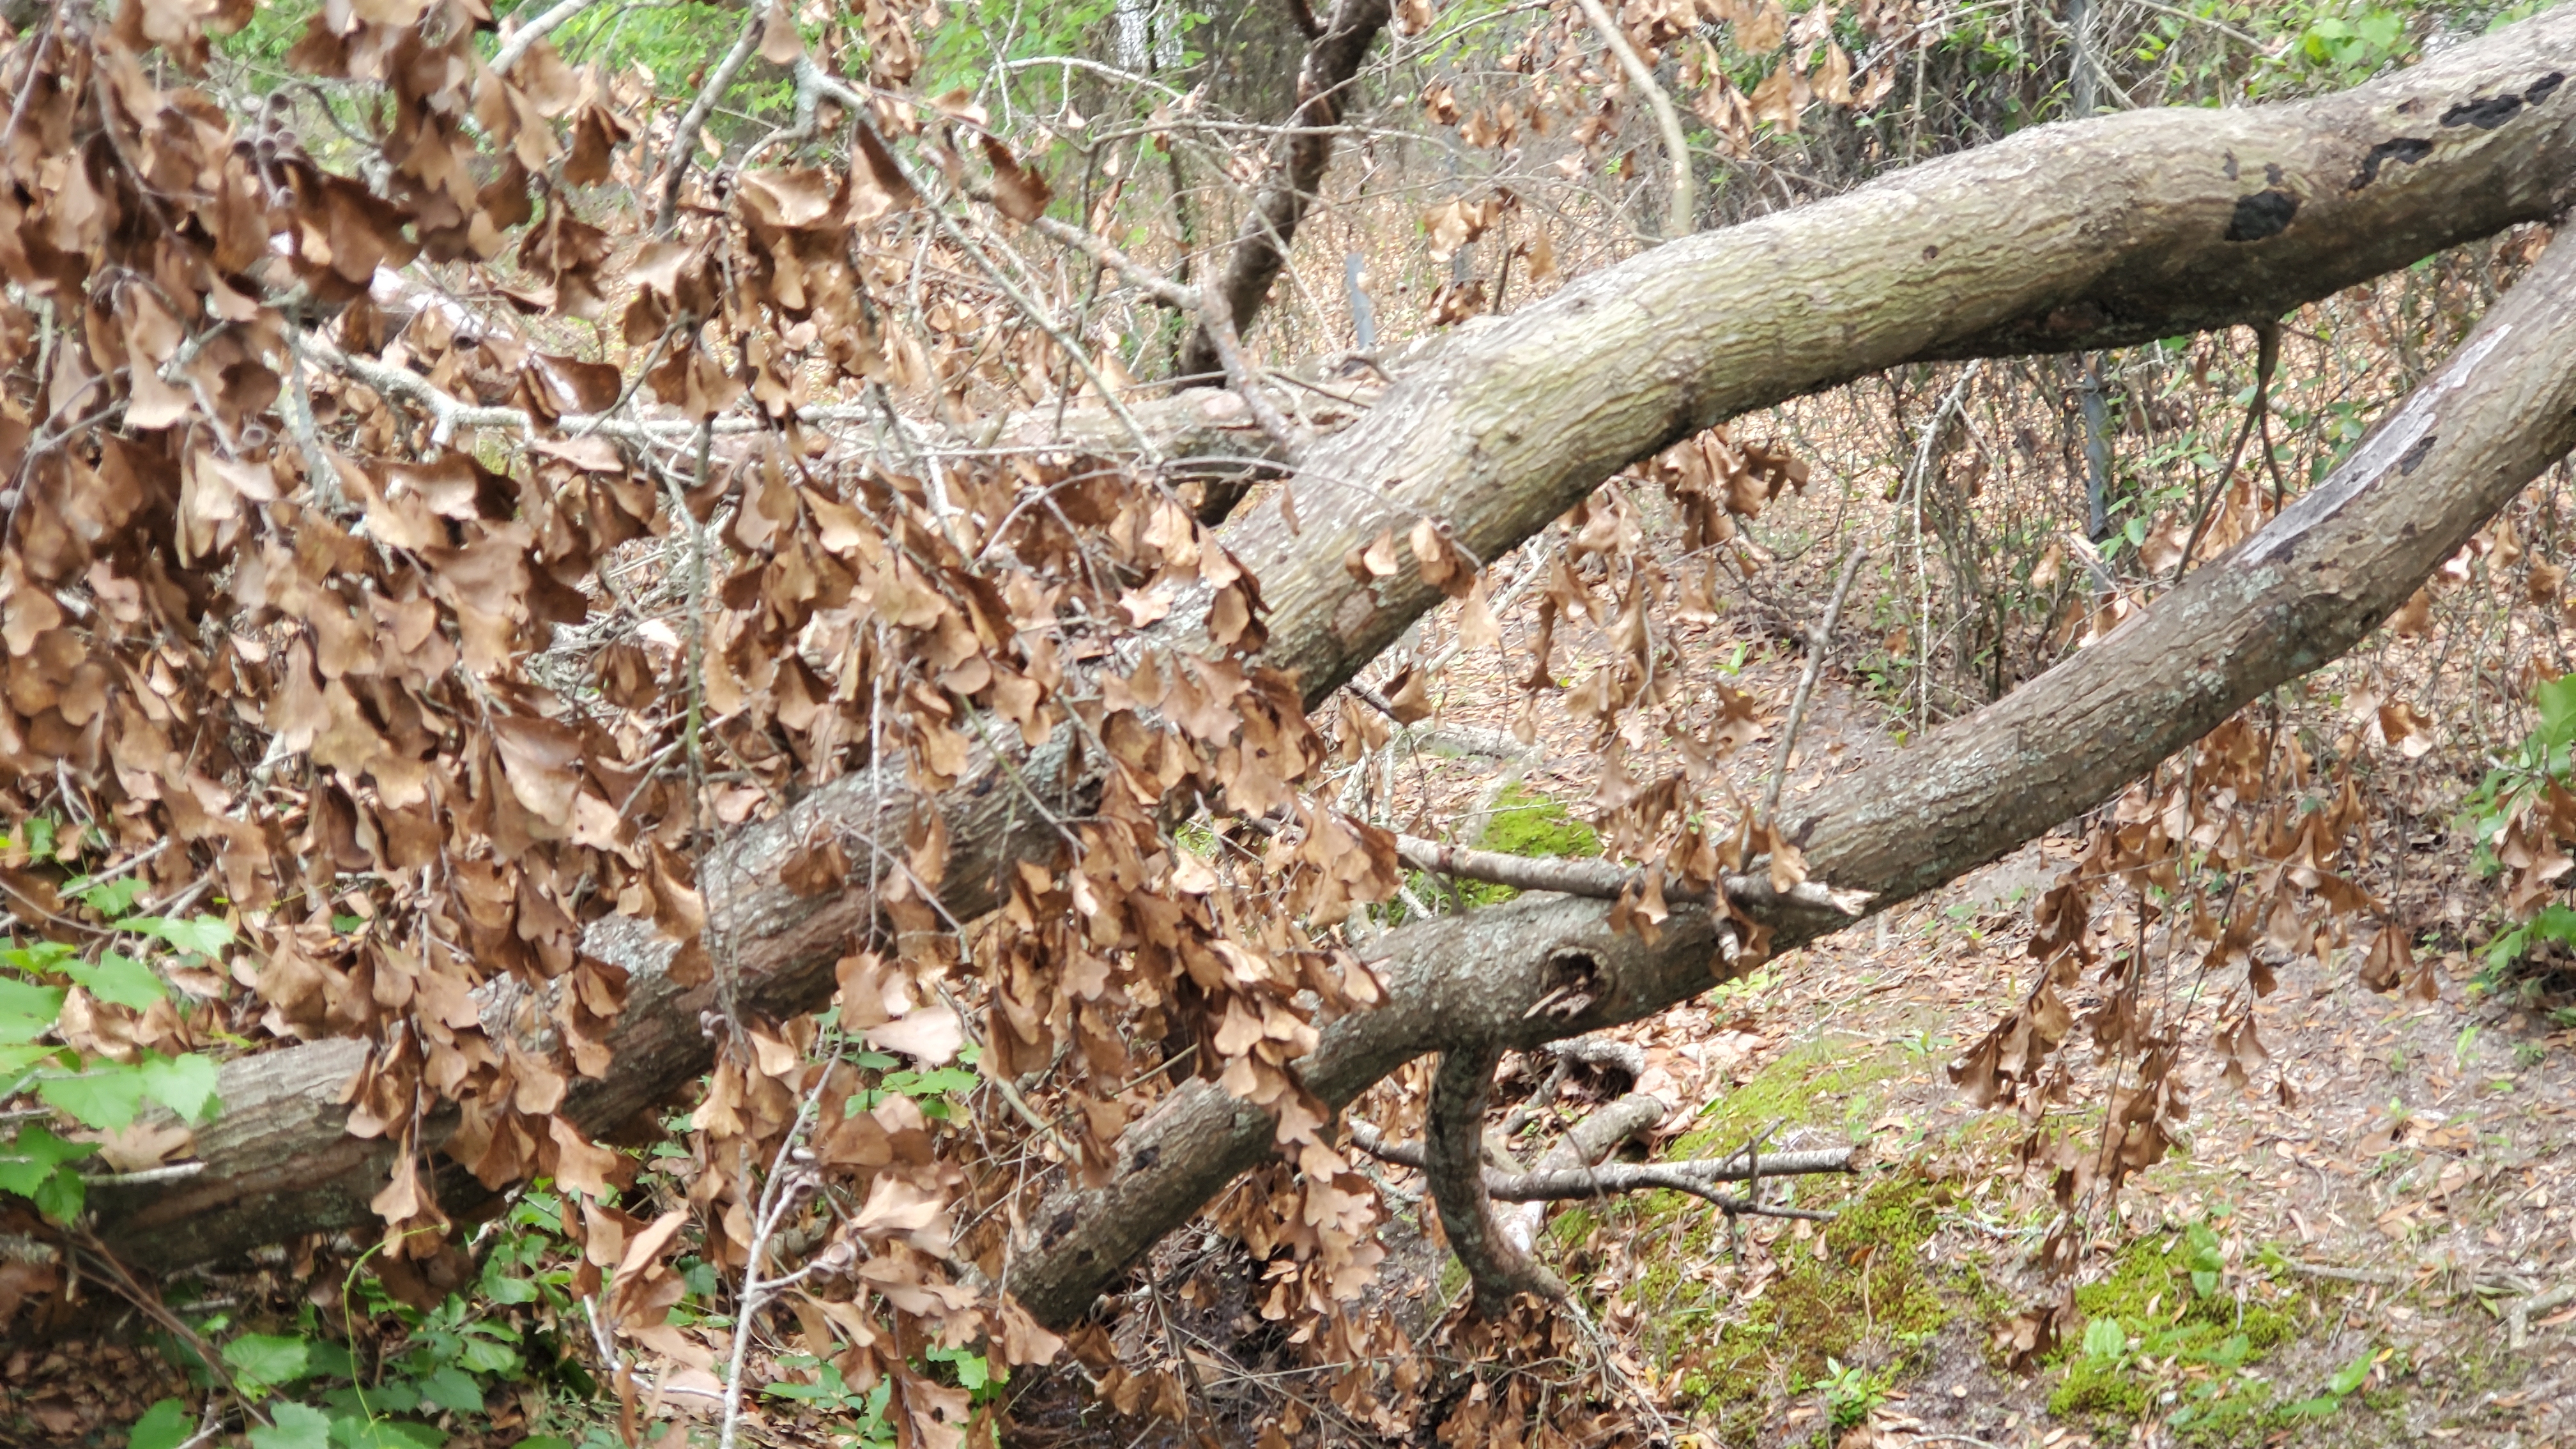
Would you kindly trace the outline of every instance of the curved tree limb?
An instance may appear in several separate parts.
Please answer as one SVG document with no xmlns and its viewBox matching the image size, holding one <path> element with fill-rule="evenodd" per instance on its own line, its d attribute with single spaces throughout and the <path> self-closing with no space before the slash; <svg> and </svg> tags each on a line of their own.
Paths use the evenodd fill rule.
<svg viewBox="0 0 2576 1449">
<path fill-rule="evenodd" d="M 1498 558 L 1628 463 L 1724 418 L 1904 361 L 2111 345 L 2266 318 L 2444 248 L 2554 213 L 2576 192 L 2576 87 L 2540 83 L 2576 71 L 2576 7 L 2560 7 L 2358 90 L 2291 105 L 2133 114 L 2027 131 L 1997 146 L 1918 166 L 1833 201 L 1666 245 L 1443 348 L 1351 428 L 1316 446 L 1298 472 L 1299 497 L 1330 497 L 1296 537 L 1267 509 L 1223 533 L 1273 605 L 1265 663 L 1294 672 L 1311 708 L 1441 597 L 1409 574 L 1355 586 L 1338 561 L 1392 524 L 1437 514 L 1475 558 Z M 1979 717 L 1808 798 L 1785 824 L 1819 880 L 1903 898 L 2049 827 L 2213 724 L 2276 669 L 2310 669 L 2376 622 L 2376 599 L 2243 598 L 2191 618 L 2188 647 L 2222 649 L 2177 679 L 2129 659 L 2126 673 L 2093 672 L 2231 577 L 2224 560 L 2065 669 L 2084 671 L 2072 697 L 2052 674 Z M 1388 1004 L 1330 1025 L 1304 1074 L 1334 1104 L 1480 1020 L 1502 1045 L 1526 1044 L 1633 1019 L 1707 986 L 1716 939 L 1698 907 L 1676 909 L 1656 950 L 1610 937 L 1598 903 L 1533 898 L 1381 937 Z M 100 1236 L 136 1266 L 165 1269 L 364 1220 L 391 1148 L 346 1136 L 332 1096 L 366 1054 L 362 1042 L 325 1040 L 224 1064 L 222 1118 L 196 1133 L 205 1171 L 172 1189 L 99 1191 Z M 834 962 L 878 912 L 864 886 L 808 899 L 785 888 L 778 869 L 803 842 L 825 834 L 897 844 L 914 805 L 901 783 L 860 772 L 819 788 L 776 819 L 738 831 L 702 863 L 714 954 L 734 962 L 746 1009 L 786 1014 L 828 999 Z M 1129 1131 L 1122 1152 L 1157 1150 L 1152 1172 L 1126 1167 L 1104 1196 L 1071 1195 L 1041 1218 L 1011 1281 L 1041 1319 L 1068 1323 L 1151 1242 L 1269 1148 L 1268 1120 L 1194 1084 Z M 2576 348 L 2534 358 L 2517 330 L 2441 408 L 2520 388 L 2529 411 L 2434 429 L 2442 443 L 2397 483 L 2406 504 L 2461 538 L 2564 444 L 2566 406 L 2542 407 Z M 624 917 L 592 926 L 584 948 L 633 974 L 608 1080 L 577 1082 L 561 1110 L 587 1131 L 605 1131 L 704 1070 L 711 1048 L 696 1026 L 709 991 L 671 981 L 672 943 Z M 989 910 L 1011 861 L 1055 848 L 987 754 L 941 802 L 953 845 L 940 903 L 958 920 Z M 1760 899 L 1738 906 L 1772 925 L 1783 950 L 1844 918 Z M 1016 771 L 1043 789 L 1077 789 L 1061 740 L 1021 758 Z M 1521 1016 L 1557 988 L 1558 945 L 1596 964 L 1553 1014 Z M 2356 556 L 2411 587 L 2450 550 Z M 498 983 L 480 993 L 490 1030 L 509 1032 L 524 996 Z M 2510 95 L 2518 102 L 2494 127 L 2440 124 L 2449 112 Z M 1183 648 L 1199 637 L 1203 600 L 1157 625 L 1160 643 Z M 2248 241 L 2238 215 L 2277 216 L 2291 188 L 2300 202 L 2280 230 Z M 2329 604 L 2358 622 L 2308 636 L 2285 632 Z M 2539 306 L 2528 284 L 2498 308 L 2499 318 Z M 2454 448 L 2467 437 L 2494 447 L 2484 460 Z M 445 1140 L 441 1118 L 422 1125 L 423 1147 Z M 2532 280 L 2564 275 L 2555 254 Z"/>
<path fill-rule="evenodd" d="M 2365 637 L 2530 480 L 2576 447 L 2576 243 L 2561 242 L 2491 313 L 2458 352 L 2373 431 L 2345 464 L 2235 552 L 2207 566 L 2111 636 L 1981 712 L 1935 731 L 1914 748 L 1820 789 L 1785 825 L 1815 876 L 1894 904 L 1968 872 L 2117 791 L 2266 691 L 2334 659 Z M 1712 922 L 1697 905 L 1675 909 L 1655 947 L 1610 933 L 1602 908 L 1577 898 L 1534 896 L 1493 908 L 1406 926 L 1379 939 L 1386 1005 L 1330 1024 L 1299 1072 L 1326 1103 L 1341 1107 L 1407 1059 L 1468 1039 L 1517 1046 L 1637 1019 L 1704 990 L 1722 974 Z M 1064 1194 L 1033 1220 L 1048 1225 L 1013 1263 L 1015 1292 L 1042 1321 L 1070 1324 L 1147 1247 L 1272 1148 L 1269 1121 L 1205 1082 L 1191 1082 L 1127 1134 L 1108 1187 Z M 1843 920 L 1784 901 L 1755 912 L 1782 951 L 1840 928 Z"/>
<path fill-rule="evenodd" d="M 1566 1285 L 1532 1256 L 1528 1246 L 1506 1230 L 1488 1197 L 1484 1163 L 1484 1111 L 1500 1049 L 1489 1045 L 1450 1046 L 1441 1052 L 1431 1088 L 1421 1166 L 1430 1187 L 1449 1246 L 1469 1272 L 1477 1314 L 1491 1320 L 1504 1316 L 1519 1293 L 1530 1293 L 1552 1302 L 1565 1298 Z"/>
</svg>

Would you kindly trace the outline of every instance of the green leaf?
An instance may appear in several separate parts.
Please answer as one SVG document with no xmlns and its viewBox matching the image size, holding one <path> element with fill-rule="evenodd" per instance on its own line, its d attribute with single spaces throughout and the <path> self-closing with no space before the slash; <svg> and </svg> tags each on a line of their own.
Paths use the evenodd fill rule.
<svg viewBox="0 0 2576 1449">
<path fill-rule="evenodd" d="M 2083 1342 L 2083 1349 L 2088 1358 L 2104 1359 L 2117 1358 L 2127 1347 L 2127 1335 L 2115 1318 L 2106 1317 L 2093 1320 L 2087 1327 Z"/>
<path fill-rule="evenodd" d="M 248 1333 L 223 1346 L 222 1356 L 239 1378 L 270 1386 L 288 1384 L 304 1377 L 311 1371 L 312 1345 L 301 1337 Z"/>
<path fill-rule="evenodd" d="M 2374 1362 L 2374 1353 L 2366 1348 L 2361 1354 L 2334 1375 L 2328 1386 L 2331 1392 L 2338 1396 L 2349 1394 L 2359 1387 L 2367 1377 Z"/>
<path fill-rule="evenodd" d="M 483 1279 L 484 1294 L 495 1304 L 517 1305 L 536 1301 L 541 1296 L 537 1285 L 528 1279 L 496 1271 L 487 1271 Z"/>
<path fill-rule="evenodd" d="M 38 939 L 25 946 L 0 947 L 0 963 L 33 973 L 57 970 L 60 963 L 76 954 L 72 947 L 60 942 Z"/>
<path fill-rule="evenodd" d="M 378 1418 L 343 1417 L 332 1421 L 330 1435 L 332 1444 L 348 1449 L 437 1449 L 447 1438 L 443 1432 L 427 1424 Z"/>
<path fill-rule="evenodd" d="M 29 1045 L 0 1045 L 0 1091 L 5 1091 L 28 1069 L 49 1058 L 58 1058 L 66 1055 L 67 1049 L 43 1044 Z"/>
<path fill-rule="evenodd" d="M 0 1189 L 30 1195 L 39 1180 L 60 1165 L 84 1157 L 95 1150 L 94 1143 L 63 1140 L 42 1126 L 32 1124 L 22 1128 L 13 1140 L 0 1143 Z"/>
<path fill-rule="evenodd" d="M 459 1356 L 460 1367 L 470 1372 L 494 1375 L 512 1375 L 518 1373 L 522 1367 L 518 1352 L 505 1344 L 469 1338 L 462 1346 Z M 532 1285 L 528 1285 L 530 1299 L 536 1296 Z"/>
<path fill-rule="evenodd" d="M 54 1027 L 67 992 L 63 988 L 42 986 L 0 976 L 0 1044 L 32 1043 Z"/>
<path fill-rule="evenodd" d="M 177 1399 L 165 1398 L 154 1403 L 129 1430 L 128 1449 L 176 1449 L 192 1435 L 195 1426 L 183 1405 Z"/>
<path fill-rule="evenodd" d="M 140 934 L 157 937 L 184 951 L 213 955 L 233 940 L 232 928 L 220 918 L 209 916 L 196 916 L 186 918 L 140 917 L 118 923 L 123 929 Z"/>
<path fill-rule="evenodd" d="M 168 998 L 169 990 L 142 960 L 109 950 L 96 965 L 75 960 L 65 961 L 60 968 L 64 974 L 102 1000 L 139 1010 L 147 1009 L 156 1002 Z"/>
<path fill-rule="evenodd" d="M 41 1215 L 59 1223 L 69 1224 L 79 1218 L 85 1203 L 86 1185 L 77 1173 L 67 1166 L 56 1169 L 38 1185 L 30 1199 Z"/>
<path fill-rule="evenodd" d="M 203 1054 L 189 1053 L 171 1059 L 148 1053 L 139 1069 L 145 1093 L 191 1123 L 200 1122 L 211 1116 L 218 1103 L 215 1096 L 218 1079 L 217 1065 Z"/>
<path fill-rule="evenodd" d="M 40 1099 L 92 1129 L 119 1130 L 131 1124 L 139 1109 L 144 1088 L 141 1068 L 104 1060 L 88 1062 L 78 1073 L 40 1078 L 35 1087 Z"/>
<path fill-rule="evenodd" d="M 2544 742 L 2553 745 L 2565 745 L 2576 741 L 2576 672 L 2537 686 L 2532 693 L 2542 719 L 2538 733 Z"/>
<path fill-rule="evenodd" d="M 455 1367 L 442 1367 L 418 1380 L 422 1395 L 427 1401 L 452 1412 L 468 1414 L 482 1412 L 484 1408 L 484 1394 L 470 1375 Z"/>
<path fill-rule="evenodd" d="M 306 1405 L 290 1402 L 279 1402 L 271 1406 L 270 1411 L 273 1427 L 254 1427 L 248 1433 L 252 1449 L 331 1449 L 332 1421 L 321 1411 Z M 229 1345 L 225 1356 L 231 1357 Z"/>
<path fill-rule="evenodd" d="M 140 875 L 128 875 L 98 884 L 89 884 L 89 877 L 81 877 L 67 884 L 61 893 L 78 899 L 111 919 L 125 915 L 147 886 Z"/>
</svg>

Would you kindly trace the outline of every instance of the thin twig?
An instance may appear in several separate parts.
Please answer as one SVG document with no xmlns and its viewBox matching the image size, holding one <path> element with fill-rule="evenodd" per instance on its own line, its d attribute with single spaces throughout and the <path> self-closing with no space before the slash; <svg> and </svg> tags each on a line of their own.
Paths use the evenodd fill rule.
<svg viewBox="0 0 2576 1449">
<path fill-rule="evenodd" d="M 1678 116 L 1670 100 L 1600 0 L 1574 0 L 1611 51 L 1632 88 L 1644 96 L 1657 121 L 1673 172 L 1670 206 L 1664 236 L 1666 242 L 1685 236 L 1695 229 L 1694 180 L 1689 152 Z"/>
<path fill-rule="evenodd" d="M 1293 457 L 1304 450 L 1304 443 L 1255 383 L 1226 301 L 1212 290 L 1202 289 L 1199 313 L 1203 329 L 1213 345 L 1230 388 L 1240 396 L 1265 433 Z"/>
<path fill-rule="evenodd" d="M 1867 555 L 1867 550 L 1856 544 L 1848 549 L 1820 623 L 1808 632 L 1806 658 L 1763 800 L 1760 819 L 1776 822 L 1778 803 L 1811 697 L 1830 647 L 1832 633 L 1858 568 Z"/>
<path fill-rule="evenodd" d="M 2213 505 L 2220 499 L 2237 468 L 2244 448 L 2252 435 L 2262 426 L 2268 410 L 2268 391 L 2277 365 L 2280 330 L 2277 322 L 2256 323 L 2258 346 L 2256 382 L 2247 412 L 2225 464 L 2195 506 L 2192 527 L 2182 553 L 2174 568 L 2177 580 L 2188 568 L 2214 512 Z M 2268 432 L 2265 449 L 2269 453 Z"/>
<path fill-rule="evenodd" d="M 666 231 L 672 225 L 685 177 L 693 161 L 701 130 L 721 95 L 726 91 L 751 54 L 767 21 L 767 6 L 756 4 L 735 44 L 705 81 L 675 132 L 664 164 L 665 179 L 653 226 L 656 232 Z"/>
</svg>

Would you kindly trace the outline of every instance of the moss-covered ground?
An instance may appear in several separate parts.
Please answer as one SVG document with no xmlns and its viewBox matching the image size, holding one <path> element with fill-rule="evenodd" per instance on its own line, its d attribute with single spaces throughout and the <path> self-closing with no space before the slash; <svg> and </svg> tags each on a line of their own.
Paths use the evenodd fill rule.
<svg viewBox="0 0 2576 1449">
<path fill-rule="evenodd" d="M 2111 1431 L 2158 1411 L 2170 1429 L 2193 1442 L 2232 1444 L 2338 1408 L 2337 1403 L 2295 1400 L 2261 1368 L 2273 1351 L 2296 1336 L 2316 1309 L 2312 1298 L 2273 1275 L 2271 1258 L 2231 1269 L 2219 1230 L 2204 1222 L 2176 1231 L 2148 1234 L 2114 1255 L 2109 1271 L 2074 1295 L 2085 1326 L 2050 1356 L 2049 1368 L 2061 1376 L 2048 1401 L 2051 1414 Z"/>
</svg>

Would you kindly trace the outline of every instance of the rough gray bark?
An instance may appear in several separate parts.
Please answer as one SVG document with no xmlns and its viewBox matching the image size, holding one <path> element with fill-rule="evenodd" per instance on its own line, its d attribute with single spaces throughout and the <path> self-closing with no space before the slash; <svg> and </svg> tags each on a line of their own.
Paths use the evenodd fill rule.
<svg viewBox="0 0 2576 1449">
<path fill-rule="evenodd" d="M 2096 347 L 2263 319 L 2447 247 L 2555 213 L 2576 182 L 2576 5 L 2346 94 L 2281 107 L 2137 113 L 2026 132 L 1992 148 L 1917 167 L 1837 200 L 1664 246 L 1446 346 L 1356 425 L 1317 447 L 1290 482 L 1307 521 L 1300 537 L 1267 508 L 1224 532 L 1273 605 L 1265 662 L 1294 672 L 1310 705 L 1327 697 L 1439 597 L 1410 574 L 1356 586 L 1339 565 L 1345 552 L 1430 515 L 1475 559 L 1492 559 L 1538 530 L 1622 466 L 1736 414 L 1909 360 Z M 390 1149 L 346 1140 L 312 1089 L 353 1069 L 362 1048 L 330 1041 L 229 1062 L 219 1085 L 228 1117 L 198 1134 L 204 1172 L 175 1186 L 95 1191 L 101 1237 L 140 1268 L 166 1270 L 307 1232 L 363 1224 Z M 703 863 L 711 957 L 732 964 L 745 1010 L 790 1013 L 827 1000 L 837 955 L 876 915 L 864 880 L 842 894 L 797 898 L 778 879 L 796 845 L 823 833 L 896 845 L 914 803 L 899 781 L 862 773 L 824 786 L 778 819 L 745 829 Z M 1438 1041 L 1432 1030 L 1491 991 L 1526 1006 L 1559 960 L 1627 962 L 1640 947 L 1608 940 L 1598 905 L 1531 902 L 1431 926 L 1388 947 L 1397 987 L 1388 1006 L 1330 1029 L 1309 1078 L 1336 1103 Z M 1839 885 L 1908 878 L 1918 890 L 1975 861 L 1944 834 L 1998 818 L 1992 760 L 1952 761 L 1937 740 L 1907 754 L 1904 778 L 1870 817 L 1885 837 L 1855 835 L 1806 808 L 1796 824 L 1817 874 Z M 612 1128 L 706 1069 L 712 1046 L 698 1025 L 713 988 L 678 988 L 664 969 L 672 950 L 641 923 L 619 918 L 592 927 L 585 949 L 634 973 L 609 1080 L 576 1084 L 563 1110 L 588 1131 Z M 960 920 L 987 910 L 1009 862 L 1056 848 L 1018 801 L 1011 775 L 985 756 L 941 802 L 953 844 L 942 904 Z M 1072 1199 L 1044 1224 L 1040 1261 L 1012 1277 L 1050 1295 L 1044 1314 L 1061 1323 L 1160 1232 L 1165 1210 L 1120 1199 L 1096 1238 L 1067 1238 L 1109 1200 Z M 1112 1185 L 1128 1195 L 1165 1183 L 1183 1218 L 1242 1166 L 1243 1117 L 1184 1091 L 1129 1139 L 1167 1153 L 1171 1166 Z M 1602 966 L 1605 989 L 1576 1017 L 1505 1023 L 1507 1045 L 1632 1019 L 1707 984 L 1705 919 L 1686 911 L 1667 924 L 1663 974 L 1629 980 Z M 1079 792 L 1059 744 L 1020 758 L 1015 773 L 1040 792 Z M 2038 802 L 2091 799 L 2072 760 L 2014 819 L 2033 834 L 2075 808 L 2026 825 Z M 2084 721 L 2151 681 L 2092 676 Z M 511 1031 L 518 993 L 505 983 L 483 992 L 487 1028 Z M 1197 641 L 1199 614 L 1184 606 L 1157 629 L 1164 648 Z M 2078 726 L 2034 716 L 2015 726 L 2039 741 L 2069 738 Z M 1938 769 L 1958 787 L 1937 801 L 1909 791 Z M 432 1117 L 421 1139 L 434 1149 L 452 1118 Z M 1220 1176 L 1211 1184 L 1172 1175 L 1185 1162 Z M 1701 961 L 1669 965 L 1695 938 Z M 1809 932 L 1839 916 L 1802 912 Z M 451 1170 L 441 1193 L 468 1191 Z"/>
<path fill-rule="evenodd" d="M 1484 1118 L 1500 1048 L 1484 1042 L 1450 1043 L 1440 1053 L 1432 1084 L 1421 1165 L 1448 1245 L 1468 1271 L 1476 1312 L 1489 1320 L 1503 1317 L 1518 1294 L 1529 1293 L 1551 1302 L 1564 1299 L 1566 1285 L 1534 1258 L 1529 1241 L 1510 1232 L 1486 1192 Z"/>
<path fill-rule="evenodd" d="M 2121 629 L 1990 707 L 1934 732 L 1896 758 L 1823 787 L 1787 819 L 1813 879 L 1873 894 L 1873 911 L 1953 880 L 2121 789 L 2262 693 L 2340 656 L 2380 624 L 2532 478 L 2576 447 L 2576 244 L 2562 242 L 2499 304 L 2455 355 L 2371 433 L 2347 463 L 2234 552 L 2202 569 Z M 1405 1061 L 1464 1039 L 1519 1046 L 1639 1019 L 1705 989 L 1724 974 L 1715 931 L 1697 906 L 1674 913 L 1656 947 L 1612 935 L 1598 901 L 1544 896 L 1402 928 L 1382 938 L 1388 1005 L 1332 1024 L 1298 1070 L 1323 1100 L 1340 1107 Z M 1127 1133 L 1108 1187 L 1064 1193 L 1030 1220 L 1041 1228 L 1011 1267 L 1015 1293 L 1043 1322 L 1074 1322 L 1128 1264 L 1270 1149 L 1271 1124 L 1208 1083 L 1192 1082 Z M 1782 952 L 1849 923 L 1842 915 L 1783 901 L 1752 907 Z M 1578 989 L 1547 1012 L 1531 1010 L 1568 985 Z"/>
</svg>

